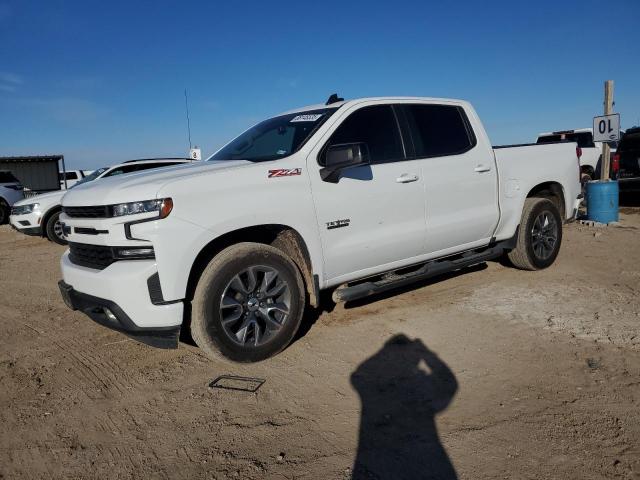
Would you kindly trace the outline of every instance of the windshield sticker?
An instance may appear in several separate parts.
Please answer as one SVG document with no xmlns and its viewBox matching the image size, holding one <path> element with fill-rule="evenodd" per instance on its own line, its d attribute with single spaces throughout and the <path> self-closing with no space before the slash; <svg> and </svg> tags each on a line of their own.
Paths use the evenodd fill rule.
<svg viewBox="0 0 640 480">
<path fill-rule="evenodd" d="M 268 178 L 284 177 L 301 175 L 301 168 L 296 168 L 292 169 L 277 169 L 269 170 L 268 173 Z"/>
<path fill-rule="evenodd" d="M 323 114 L 305 114 L 301 115 L 298 115 L 294 117 L 294 118 L 290 120 L 291 123 L 296 122 L 314 122 L 318 120 L 319 118 L 323 116 Z"/>
</svg>

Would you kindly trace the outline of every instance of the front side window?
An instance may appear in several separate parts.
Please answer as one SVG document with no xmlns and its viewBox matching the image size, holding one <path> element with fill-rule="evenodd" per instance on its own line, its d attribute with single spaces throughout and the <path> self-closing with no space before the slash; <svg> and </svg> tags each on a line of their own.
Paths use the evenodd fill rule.
<svg viewBox="0 0 640 480">
<path fill-rule="evenodd" d="M 371 163 L 380 163 L 404 159 L 402 144 L 395 116 L 390 105 L 376 105 L 359 109 L 347 117 L 331 136 L 328 146 L 341 144 L 360 143 L 367 144 Z"/>
<path fill-rule="evenodd" d="M 453 155 L 463 153 L 473 147 L 476 142 L 463 110 L 457 106 L 441 105 L 428 105 L 410 105 L 406 107 L 407 117 L 410 126 L 416 157 L 420 158 Z"/>
<path fill-rule="evenodd" d="M 325 108 L 283 115 L 266 120 L 249 129 L 206 160 L 231 160 L 240 159 L 255 162 L 274 160 L 286 157 L 297 151 L 327 118 L 335 112 L 336 108 Z"/>
</svg>

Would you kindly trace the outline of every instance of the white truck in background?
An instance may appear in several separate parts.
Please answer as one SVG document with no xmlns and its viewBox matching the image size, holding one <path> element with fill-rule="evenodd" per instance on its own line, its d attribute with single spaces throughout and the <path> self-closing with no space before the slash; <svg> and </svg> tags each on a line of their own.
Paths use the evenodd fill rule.
<svg viewBox="0 0 640 480">
<path fill-rule="evenodd" d="M 65 171 L 59 171 L 59 178 L 60 188 L 63 190 L 73 187 L 77 183 L 93 173 L 94 170 L 67 170 Z"/>
<path fill-rule="evenodd" d="M 344 101 L 333 95 L 327 103 L 286 112 L 251 127 L 204 162 L 114 178 L 75 187 L 64 196 L 61 224 L 70 248 L 62 255 L 60 291 L 69 308 L 80 310 L 99 323 L 161 348 L 177 347 L 180 326 L 187 325 L 195 342 L 209 355 L 244 362 L 264 360 L 285 348 L 298 330 L 306 305 L 318 307 L 320 290 L 333 289 L 334 301 L 348 301 L 506 255 L 517 268 L 535 270 L 551 266 L 561 246 L 563 222 L 574 218 L 581 197 L 580 172 L 576 143 L 566 143 L 493 148 L 473 107 L 465 101 L 429 98 L 385 97 Z"/>
<path fill-rule="evenodd" d="M 584 183 L 598 178 L 600 169 L 600 164 L 602 153 L 602 142 L 595 143 L 593 140 L 593 128 L 583 128 L 581 129 L 567 130 L 542 133 L 538 135 L 536 143 L 541 144 L 555 143 L 564 141 L 575 142 L 581 150 L 580 164 L 581 168 L 581 182 Z M 615 153 L 618 142 L 610 142 L 611 152 Z"/>
</svg>

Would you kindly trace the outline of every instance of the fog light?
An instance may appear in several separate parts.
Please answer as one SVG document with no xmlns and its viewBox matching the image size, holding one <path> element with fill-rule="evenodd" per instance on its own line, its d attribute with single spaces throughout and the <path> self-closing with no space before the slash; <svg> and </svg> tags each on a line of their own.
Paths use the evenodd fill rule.
<svg viewBox="0 0 640 480">
<path fill-rule="evenodd" d="M 155 258 L 154 250 L 153 247 L 144 247 L 142 248 L 118 248 L 116 251 L 117 257 L 121 259 L 151 259 Z"/>
</svg>

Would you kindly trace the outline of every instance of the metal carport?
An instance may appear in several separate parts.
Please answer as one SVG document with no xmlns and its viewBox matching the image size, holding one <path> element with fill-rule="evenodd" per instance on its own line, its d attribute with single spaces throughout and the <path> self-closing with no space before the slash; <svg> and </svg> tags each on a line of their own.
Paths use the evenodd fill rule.
<svg viewBox="0 0 640 480">
<path fill-rule="evenodd" d="M 65 171 L 64 155 L 41 155 L 37 156 L 28 156 L 0 157 L 0 171 L 10 171 L 22 184 L 27 189 L 34 193 L 40 193 L 55 190 L 60 190 L 59 171 Z"/>
</svg>

